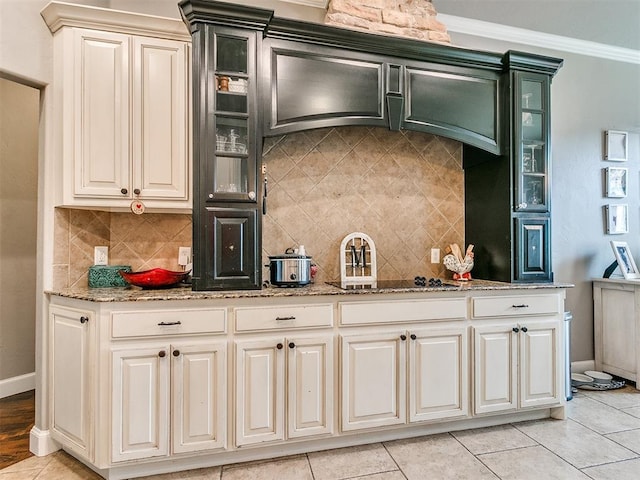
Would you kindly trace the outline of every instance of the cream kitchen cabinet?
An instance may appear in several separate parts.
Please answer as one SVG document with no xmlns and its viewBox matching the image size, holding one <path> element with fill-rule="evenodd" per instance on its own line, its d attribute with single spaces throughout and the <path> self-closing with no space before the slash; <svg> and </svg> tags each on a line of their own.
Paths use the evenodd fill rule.
<svg viewBox="0 0 640 480">
<path fill-rule="evenodd" d="M 350 335 L 342 337 L 342 430 L 346 431 L 423 421 L 467 416 L 469 399 L 468 380 L 468 332 L 466 326 L 430 327 L 420 327 L 398 332 Z"/>
<path fill-rule="evenodd" d="M 106 15 L 101 9 L 52 3 L 43 10 L 43 15 L 54 36 L 54 107 L 55 163 L 60 168 L 56 204 L 60 206 L 116 210 L 130 209 L 133 201 L 140 202 L 147 207 L 189 210 L 191 173 L 190 156 L 189 74 L 190 42 L 186 29 L 181 35 L 172 20 L 136 15 Z"/>
<path fill-rule="evenodd" d="M 561 354 L 562 339 L 560 327 L 558 297 L 553 295 L 540 295 L 521 298 L 515 297 L 490 297 L 474 299 L 474 316 L 484 319 L 473 326 L 474 370 L 474 414 L 480 414 L 533 407 L 556 406 L 562 404 L 564 374 L 564 360 Z"/>
<path fill-rule="evenodd" d="M 309 337 L 296 335 L 236 342 L 236 445 L 240 446 L 272 441 L 282 441 L 286 438 L 297 438 L 333 434 L 333 373 L 334 369 L 333 350 L 334 336 L 320 334 Z"/>
<path fill-rule="evenodd" d="M 50 385 L 52 426 L 51 427 L 53 438 L 62 443 L 74 452 L 90 461 L 94 460 L 93 423 L 90 419 L 93 408 L 92 377 L 91 365 L 95 362 L 94 340 L 95 332 L 95 316 L 91 310 L 58 306 L 51 306 L 49 314 L 49 321 L 52 331 L 50 342 L 51 380 Z"/>
<path fill-rule="evenodd" d="M 142 344 L 113 349 L 112 356 L 112 461 L 117 462 L 180 453 L 217 449 L 226 447 L 225 397 L 226 342 L 184 342 L 177 341 L 170 343 Z"/>
</svg>

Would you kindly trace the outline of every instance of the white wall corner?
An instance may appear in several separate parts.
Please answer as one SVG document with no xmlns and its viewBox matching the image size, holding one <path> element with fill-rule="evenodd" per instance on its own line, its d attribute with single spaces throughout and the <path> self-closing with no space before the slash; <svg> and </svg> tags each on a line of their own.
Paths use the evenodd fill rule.
<svg viewBox="0 0 640 480">
<path fill-rule="evenodd" d="M 2 380 L 0 380 L 0 398 L 3 398 L 36 389 L 35 388 L 36 378 L 35 372 L 26 374 Z"/>
<path fill-rule="evenodd" d="M 29 448 L 30 452 L 37 456 L 45 456 L 61 449 L 60 445 L 52 439 L 49 430 L 41 430 L 36 427 L 33 427 L 30 432 L 30 441 Z"/>
</svg>

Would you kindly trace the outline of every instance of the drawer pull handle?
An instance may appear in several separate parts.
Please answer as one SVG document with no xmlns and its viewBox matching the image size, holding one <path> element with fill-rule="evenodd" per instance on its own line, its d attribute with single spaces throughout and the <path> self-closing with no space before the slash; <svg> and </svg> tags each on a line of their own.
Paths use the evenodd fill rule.
<svg viewBox="0 0 640 480">
<path fill-rule="evenodd" d="M 166 326 L 181 325 L 181 321 L 175 321 L 173 322 L 161 322 L 156 325 L 160 326 Z"/>
<path fill-rule="evenodd" d="M 530 306 L 526 304 L 519 304 L 517 305 L 512 305 L 512 308 L 527 308 Z"/>
<path fill-rule="evenodd" d="M 295 316 L 287 316 L 285 317 L 276 317 L 276 321 L 293 320 L 297 319 L 296 318 Z"/>
<path fill-rule="evenodd" d="M 89 318 L 85 316 L 81 316 L 80 319 L 80 323 L 83 324 L 88 322 L 89 320 Z"/>
</svg>

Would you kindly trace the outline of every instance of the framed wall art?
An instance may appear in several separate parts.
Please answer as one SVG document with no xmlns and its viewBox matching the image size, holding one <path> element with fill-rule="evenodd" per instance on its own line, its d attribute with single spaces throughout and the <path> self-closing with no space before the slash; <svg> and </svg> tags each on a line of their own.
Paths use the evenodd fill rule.
<svg viewBox="0 0 640 480">
<path fill-rule="evenodd" d="M 628 133 L 621 131 L 609 130 L 605 132 L 605 160 L 612 161 L 627 161 Z"/>
<path fill-rule="evenodd" d="M 604 169 L 605 171 L 605 196 L 609 198 L 623 198 L 627 196 L 627 187 L 628 169 L 619 167 L 609 167 Z"/>
<path fill-rule="evenodd" d="M 640 272 L 637 267 L 627 243 L 625 242 L 611 241 L 611 246 L 614 252 L 615 257 L 619 267 L 625 279 L 640 279 Z"/>
<path fill-rule="evenodd" d="M 606 228 L 606 234 L 623 234 L 628 233 L 628 205 L 624 204 L 610 204 L 605 206 Z"/>
</svg>

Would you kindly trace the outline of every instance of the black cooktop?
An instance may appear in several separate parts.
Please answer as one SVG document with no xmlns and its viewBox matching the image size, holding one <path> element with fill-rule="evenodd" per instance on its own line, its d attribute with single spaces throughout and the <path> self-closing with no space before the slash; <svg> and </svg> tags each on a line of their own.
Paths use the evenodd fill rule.
<svg viewBox="0 0 640 480">
<path fill-rule="evenodd" d="M 386 289 L 421 288 L 419 287 L 432 288 L 459 288 L 459 286 L 439 279 L 433 278 L 427 279 L 423 277 L 416 277 L 415 279 L 409 280 L 377 280 L 376 285 L 366 284 L 347 285 L 343 286 L 340 281 L 326 282 L 327 284 L 346 290 L 371 289 L 375 289 L 379 290 Z"/>
</svg>

